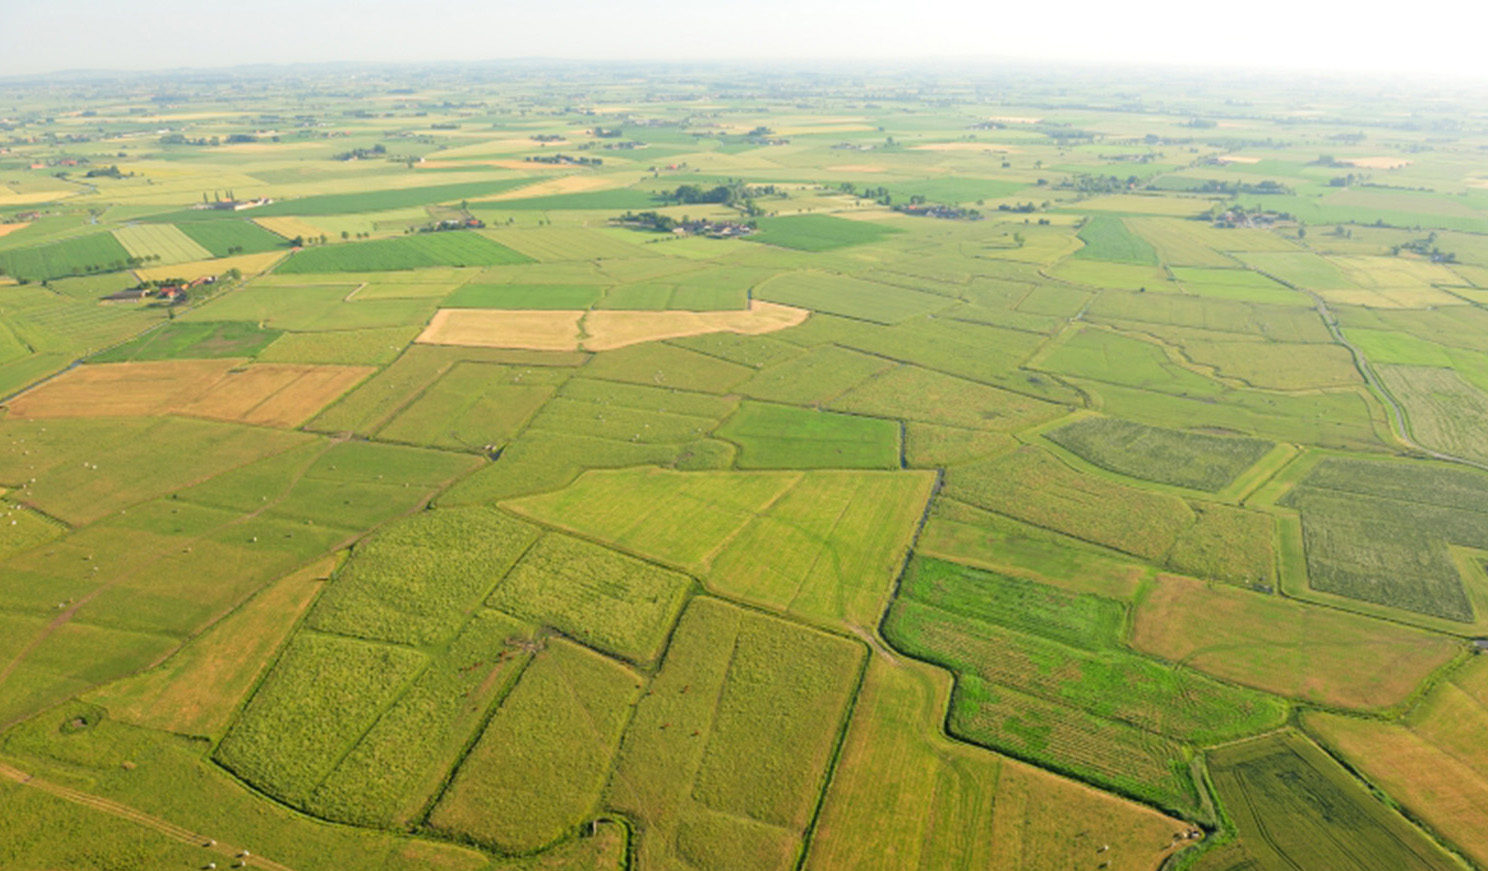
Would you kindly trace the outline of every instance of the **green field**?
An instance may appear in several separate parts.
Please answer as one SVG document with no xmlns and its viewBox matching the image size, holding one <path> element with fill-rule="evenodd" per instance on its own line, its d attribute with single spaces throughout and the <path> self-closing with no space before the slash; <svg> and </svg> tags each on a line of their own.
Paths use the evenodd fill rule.
<svg viewBox="0 0 1488 871">
<path fill-rule="evenodd" d="M 42 280 L 124 269 L 132 254 L 110 233 L 99 233 L 34 247 L 0 251 L 0 271 L 19 279 Z"/>
<path fill-rule="evenodd" d="M 1092 218 L 1081 228 L 1078 235 L 1085 245 L 1074 256 L 1084 259 L 1141 265 L 1157 265 L 1159 261 L 1155 250 L 1145 240 L 1130 231 L 1122 218 L 1101 215 Z"/>
<path fill-rule="evenodd" d="M 255 357 L 282 335 L 279 331 L 262 328 L 257 325 L 236 321 L 227 321 L 222 323 L 200 322 L 170 324 L 92 358 L 92 362 L 102 363 L 191 358 Z"/>
<path fill-rule="evenodd" d="M 186 222 L 178 225 L 178 229 L 215 257 L 224 257 L 236 254 L 249 254 L 275 250 L 288 247 L 288 241 L 247 220 L 237 222 Z"/>
<path fill-rule="evenodd" d="M 442 266 L 490 266 L 526 262 L 528 258 L 504 246 L 469 231 L 433 233 L 385 240 L 316 247 L 300 251 L 279 268 L 279 274 L 354 272 L 392 270 L 406 270 Z"/>
<path fill-rule="evenodd" d="M 865 221 L 848 220 L 827 215 L 808 215 L 761 220 L 759 232 L 747 238 L 751 241 L 809 252 L 822 252 L 879 241 L 898 232 L 893 228 Z"/>
</svg>

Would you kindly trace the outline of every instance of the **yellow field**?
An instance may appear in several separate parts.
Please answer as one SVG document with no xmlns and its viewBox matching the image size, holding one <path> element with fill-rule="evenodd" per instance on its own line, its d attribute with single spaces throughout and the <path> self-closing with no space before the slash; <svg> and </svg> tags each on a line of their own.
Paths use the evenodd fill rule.
<svg viewBox="0 0 1488 871">
<path fill-rule="evenodd" d="M 440 309 L 416 341 L 421 343 L 532 350 L 571 350 L 606 351 L 644 342 L 721 332 L 757 335 L 776 331 L 802 323 L 809 314 L 807 310 L 755 300 L 747 310 L 707 312 L 671 311 L 620 311 L 452 309 Z"/>
<path fill-rule="evenodd" d="M 255 223 L 268 230 L 287 239 L 292 239 L 296 237 L 312 237 L 320 235 L 322 231 L 318 227 L 299 217 L 266 217 L 254 219 Z"/>
<path fill-rule="evenodd" d="M 248 254 L 232 257 L 175 264 L 133 270 L 136 277 L 143 281 L 178 279 L 190 281 L 204 276 L 219 276 L 234 268 L 238 269 L 245 277 L 255 275 L 269 268 L 286 256 L 285 252 L 270 252 Z"/>
<path fill-rule="evenodd" d="M 22 193 L 10 193 L 0 194 L 0 207 L 18 206 L 55 201 L 78 193 L 78 189 L 61 189 L 56 190 Z"/>
<path fill-rule="evenodd" d="M 224 731 L 242 696 L 251 688 L 273 654 L 338 563 L 334 557 L 327 557 L 269 586 L 156 669 L 103 687 L 89 696 L 89 700 L 108 708 L 111 715 L 135 724 L 190 735 L 215 736 Z"/>
<path fill-rule="evenodd" d="M 808 871 L 894 871 L 917 868 L 955 868 L 988 871 L 1094 867 L 1093 856 L 1115 871 L 1151 871 L 1176 847 L 1174 836 L 1189 827 L 1148 808 L 944 736 L 941 721 L 951 686 L 948 674 L 924 664 L 879 653 L 873 656 L 805 865 Z M 1078 833 L 1068 826 L 1071 819 L 1079 819 Z"/>
<path fill-rule="evenodd" d="M 296 427 L 376 370 L 372 367 L 263 364 L 244 366 L 244 360 L 175 360 L 78 366 L 10 401 L 10 415 L 17 418 L 101 417 L 179 414 L 273 426 Z"/>
</svg>

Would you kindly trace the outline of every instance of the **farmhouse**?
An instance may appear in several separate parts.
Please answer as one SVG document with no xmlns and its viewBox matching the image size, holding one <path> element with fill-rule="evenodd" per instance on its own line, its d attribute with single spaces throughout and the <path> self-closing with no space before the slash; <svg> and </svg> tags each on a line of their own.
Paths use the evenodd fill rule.
<svg viewBox="0 0 1488 871">
<path fill-rule="evenodd" d="M 273 200 L 266 197 L 261 197 L 256 199 L 240 201 L 235 199 L 217 200 L 195 204 L 191 208 L 201 210 L 231 210 L 235 211 L 249 209 L 271 204 Z"/>
</svg>

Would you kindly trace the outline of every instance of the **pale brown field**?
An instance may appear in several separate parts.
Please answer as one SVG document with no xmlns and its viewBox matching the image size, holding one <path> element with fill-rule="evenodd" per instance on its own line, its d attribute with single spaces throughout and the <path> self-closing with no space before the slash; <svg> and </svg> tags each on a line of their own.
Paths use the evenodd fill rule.
<svg viewBox="0 0 1488 871">
<path fill-rule="evenodd" d="M 755 300 L 747 310 L 704 312 L 676 311 L 598 311 L 560 310 L 556 311 L 469 309 L 441 309 L 416 341 L 421 343 L 532 350 L 611 350 L 644 342 L 721 332 L 755 335 L 777 331 L 802 323 L 810 313 L 803 309 Z"/>
<path fill-rule="evenodd" d="M 624 180 L 609 176 L 587 175 L 569 175 L 542 181 L 485 198 L 479 198 L 475 201 L 491 202 L 559 195 L 616 188 L 631 180 L 628 175 Z"/>
<path fill-rule="evenodd" d="M 882 166 L 866 164 L 839 164 L 825 167 L 827 171 L 844 172 L 871 173 L 883 172 L 886 168 Z"/>
<path fill-rule="evenodd" d="M 1259 163 L 1261 158 L 1252 156 L 1234 155 L 1221 155 L 1215 159 L 1221 163 L 1230 163 L 1251 165 Z"/>
<path fill-rule="evenodd" d="M 336 566 L 336 558 L 329 556 L 272 584 L 155 669 L 103 687 L 88 698 L 108 708 L 111 715 L 135 724 L 184 734 L 212 736 L 222 733 L 242 696 L 251 688 L 270 658 Z"/>
<path fill-rule="evenodd" d="M 28 226 L 28 223 L 0 223 L 0 238 Z"/>
<path fill-rule="evenodd" d="M 242 359 L 174 360 L 78 366 L 10 401 L 10 415 L 19 418 L 100 417 L 176 414 L 283 427 L 295 427 L 375 371 L 375 367 L 269 364 L 245 365 Z"/>
<path fill-rule="evenodd" d="M 375 371 L 375 367 L 302 365 L 265 363 L 229 371 L 205 393 L 176 410 L 182 414 L 271 426 L 292 428 L 299 425 Z"/>
<path fill-rule="evenodd" d="M 1041 123 L 1044 119 L 1041 117 L 1017 116 L 991 116 L 986 119 L 992 122 L 1000 123 L 1023 124 L 1034 124 Z"/>
<path fill-rule="evenodd" d="M 1141 599 L 1135 612 L 1132 641 L 1134 647 L 1224 678 L 1290 697 L 1347 708 L 1379 709 L 1403 702 L 1431 673 L 1452 659 L 1459 647 L 1452 639 L 1335 610 L 1312 607 L 1234 587 L 1161 574 L 1150 594 Z"/>
</svg>

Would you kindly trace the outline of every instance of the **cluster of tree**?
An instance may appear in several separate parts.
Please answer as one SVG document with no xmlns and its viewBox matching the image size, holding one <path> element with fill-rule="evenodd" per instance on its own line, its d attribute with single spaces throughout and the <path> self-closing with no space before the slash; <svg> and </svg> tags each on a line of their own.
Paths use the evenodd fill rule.
<svg viewBox="0 0 1488 871">
<path fill-rule="evenodd" d="M 1032 213 L 1037 211 L 1038 207 L 1032 202 L 1026 202 L 1015 205 L 1005 204 L 998 204 L 998 211 L 1020 213 Z"/>
<path fill-rule="evenodd" d="M 96 167 L 88 170 L 85 174 L 86 178 L 105 177 L 119 179 L 126 177 L 115 164 L 107 167 Z M 128 175 L 133 176 L 132 172 Z"/>
<path fill-rule="evenodd" d="M 386 155 L 387 150 L 383 144 L 379 143 L 369 148 L 357 148 L 333 155 L 332 160 L 343 161 L 370 159 Z"/>
<path fill-rule="evenodd" d="M 183 145 L 207 147 L 221 145 L 221 140 L 218 136 L 193 138 L 188 137 L 180 133 L 169 133 L 160 137 L 158 141 L 160 145 Z"/>
<path fill-rule="evenodd" d="M 911 198 L 911 202 L 906 205 L 899 205 L 892 207 L 895 211 L 910 215 L 955 220 L 981 220 L 984 216 L 978 209 L 974 209 L 935 203 L 927 203 L 924 197 L 916 196 Z"/>
<path fill-rule="evenodd" d="M 610 138 L 608 139 L 620 138 L 623 134 L 623 130 L 616 128 L 609 128 L 597 127 L 592 130 L 592 134 L 597 138 Z"/>
<path fill-rule="evenodd" d="M 653 230 L 659 232 L 671 232 L 679 226 L 679 222 L 672 217 L 653 211 L 636 212 L 628 211 L 614 220 L 623 225 Z"/>
<path fill-rule="evenodd" d="M 533 134 L 530 138 L 534 141 L 542 143 L 564 141 L 564 136 L 557 134 L 540 133 L 542 134 Z"/>
<path fill-rule="evenodd" d="M 1433 262 L 1442 263 L 1455 263 L 1457 259 L 1455 252 L 1443 252 L 1436 244 L 1438 236 L 1436 232 L 1432 231 L 1424 238 L 1411 241 L 1392 246 L 1392 254 L 1397 256 L 1403 251 L 1409 251 L 1428 258 Z"/>
<path fill-rule="evenodd" d="M 1194 192 L 1232 195 L 1245 194 L 1274 194 L 1279 195 L 1292 193 L 1292 188 L 1272 180 L 1265 180 L 1253 183 L 1249 182 L 1225 181 L 1209 179 L 1194 187 L 1187 189 Z"/>
<path fill-rule="evenodd" d="M 546 164 L 563 165 L 569 164 L 595 166 L 602 165 L 603 161 L 601 158 L 593 158 L 581 156 L 577 157 L 566 154 L 555 154 L 551 155 L 530 155 L 523 158 L 527 162 L 533 162 Z"/>
<path fill-rule="evenodd" d="M 1125 180 L 1113 175 L 1078 174 L 1060 181 L 1056 187 L 1088 194 L 1100 194 L 1124 191 L 1138 184 L 1140 180 L 1134 175 L 1129 175 Z"/>
</svg>

